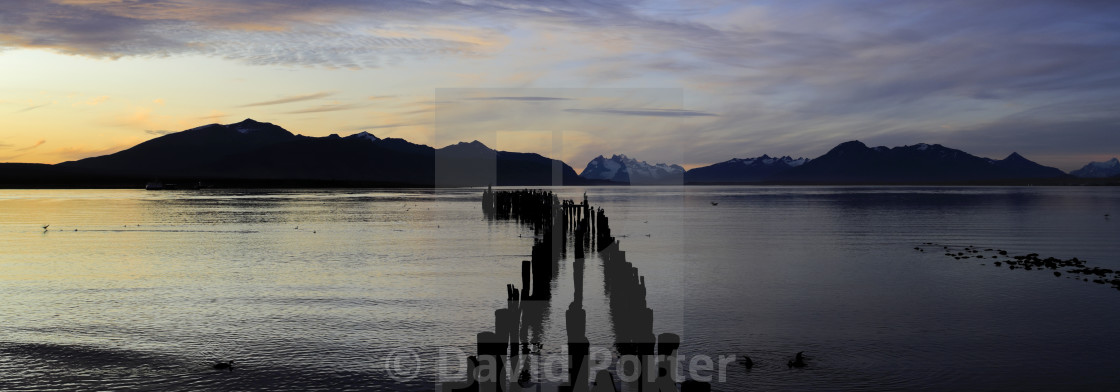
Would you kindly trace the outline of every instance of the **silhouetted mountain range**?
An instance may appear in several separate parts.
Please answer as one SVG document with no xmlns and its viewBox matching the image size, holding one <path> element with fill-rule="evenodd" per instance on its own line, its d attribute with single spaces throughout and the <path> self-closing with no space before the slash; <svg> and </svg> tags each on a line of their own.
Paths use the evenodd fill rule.
<svg viewBox="0 0 1120 392">
<path fill-rule="evenodd" d="M 734 159 L 689 170 L 685 173 L 685 182 L 691 184 L 726 184 L 749 183 L 798 184 L 908 184 L 971 183 L 989 181 L 1066 178 L 1071 177 L 1058 169 L 1037 164 L 1014 152 L 1002 160 L 979 157 L 937 144 L 920 144 L 890 148 L 881 146 L 872 148 L 858 141 L 839 144 L 827 153 L 815 159 L 783 157 L 775 158 L 765 155 L 756 158 Z"/>
<path fill-rule="evenodd" d="M 0 187 L 136 187 L 152 179 L 193 183 L 200 181 L 223 186 L 425 186 L 544 185 L 726 183 L 829 184 L 1007 183 L 1011 181 L 1042 180 L 1065 181 L 1074 178 L 1058 169 L 1040 165 L 1014 153 L 1001 160 L 978 157 L 936 144 L 920 144 L 890 148 L 869 147 L 858 141 L 844 142 L 816 159 L 764 156 L 730 160 L 686 171 L 678 165 L 652 164 L 619 154 L 608 159 L 601 155 L 590 161 L 580 176 L 564 162 L 532 153 L 496 151 L 477 141 L 454 144 L 438 149 L 400 139 L 380 138 L 366 132 L 346 136 L 311 137 L 294 134 L 276 125 L 248 119 L 231 125 L 212 124 L 158 137 L 113 154 L 50 165 L 36 164 L 0 163 Z M 1120 173 L 1120 163 L 1115 158 L 1107 162 L 1094 162 L 1075 172 L 1078 176 L 1116 178 Z"/>
<path fill-rule="evenodd" d="M 278 126 L 248 119 L 235 124 L 212 124 L 158 137 L 117 153 L 57 164 L 19 167 L 9 166 L 1 177 L 47 181 L 53 176 L 79 177 L 112 181 L 145 181 L 152 179 L 187 181 L 215 181 L 234 186 L 240 181 L 250 184 L 329 184 L 431 186 L 553 185 L 554 174 L 564 184 L 586 184 L 569 165 L 536 154 L 495 151 L 478 142 L 462 143 L 438 149 L 393 138 L 378 138 L 365 132 L 349 136 L 308 137 L 294 134 Z"/>
<path fill-rule="evenodd" d="M 978 157 L 961 151 L 936 144 L 920 144 L 890 148 L 881 146 L 872 148 L 858 141 L 851 141 L 840 144 L 825 154 L 802 165 L 773 176 L 770 181 L 793 183 L 930 183 L 1059 178 L 1069 176 L 1059 169 L 1043 166 L 1028 160 L 1015 152 L 1001 160 Z"/>
<path fill-rule="evenodd" d="M 685 181 L 691 183 L 755 183 L 767 181 L 777 175 L 804 164 L 810 160 L 806 158 L 794 159 L 786 155 L 780 158 L 772 158 L 766 155 L 755 158 L 749 158 L 741 159 L 737 158 L 707 166 L 690 169 L 685 174 Z"/>
</svg>

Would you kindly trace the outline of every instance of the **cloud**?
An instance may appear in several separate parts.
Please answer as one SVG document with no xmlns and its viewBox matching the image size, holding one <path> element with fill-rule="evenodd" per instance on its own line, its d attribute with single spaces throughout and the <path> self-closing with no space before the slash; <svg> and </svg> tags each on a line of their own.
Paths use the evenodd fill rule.
<svg viewBox="0 0 1120 392">
<path fill-rule="evenodd" d="M 175 133 L 175 131 L 165 130 L 145 130 L 144 132 L 147 134 L 152 135 L 161 136 L 173 133 Z"/>
<path fill-rule="evenodd" d="M 420 124 L 396 123 L 390 123 L 392 124 L 374 125 L 370 125 L 355 127 L 348 129 L 350 131 L 356 131 L 374 129 L 394 128 L 408 126 L 419 125 Z"/>
<path fill-rule="evenodd" d="M 717 116 L 716 114 L 700 111 L 676 109 L 564 109 L 568 112 L 631 116 L 662 117 L 706 117 Z"/>
<path fill-rule="evenodd" d="M 85 102 L 75 103 L 71 106 L 95 106 L 105 102 L 111 98 L 106 95 L 102 95 L 104 96 L 99 96 L 91 98 Z"/>
<path fill-rule="evenodd" d="M 491 28 L 463 24 L 460 17 L 482 16 L 491 11 L 514 10 L 519 7 L 497 4 L 473 6 L 461 3 L 432 4 L 407 1 L 370 2 L 361 0 L 339 0 L 316 2 L 286 2 L 198 0 L 191 1 L 153 0 L 140 2 L 104 1 L 65 1 L 13 0 L 5 3 L 4 13 L 0 15 L 0 46 L 47 49 L 63 53 L 103 58 L 199 54 L 237 60 L 252 64 L 290 64 L 345 68 L 376 68 L 393 61 L 395 56 L 471 56 L 500 49 L 508 38 Z"/>
<path fill-rule="evenodd" d="M 534 102 L 557 101 L 571 100 L 571 98 L 554 97 L 532 96 L 507 96 L 503 97 L 482 97 L 466 98 L 466 100 L 498 101 L 513 101 Z"/>
<path fill-rule="evenodd" d="M 270 2 L 258 0 L 75 0 L 61 1 L 9 0 L 0 14 L 0 47 L 39 48 L 67 54 L 106 58 L 200 55 L 259 65 L 292 65 L 334 68 L 403 68 L 482 77 L 461 84 L 489 83 L 508 72 L 529 75 L 527 83 L 549 83 L 577 86 L 683 86 L 687 92 L 690 111 L 632 109 L 657 105 L 575 110 L 568 112 L 625 116 L 692 118 L 680 131 L 696 135 L 689 154 L 722 157 L 785 153 L 815 156 L 842 140 L 860 139 L 915 143 L 909 137 L 966 141 L 963 131 L 983 129 L 993 133 L 975 140 L 1012 141 L 1025 130 L 1041 140 L 1051 140 L 1071 128 L 1102 129 L 1120 118 L 1113 110 L 1077 111 L 1072 108 L 1120 98 L 1120 32 L 1114 15 L 1120 14 L 1120 2 L 1036 0 L 970 0 L 742 2 L 611 2 L 544 0 L 528 3 L 504 1 L 401 1 L 334 0 L 314 2 Z M 310 113 L 352 109 L 353 105 L 321 105 L 288 113 Z M 534 102 L 514 92 L 487 99 Z M 253 104 L 280 104 L 296 95 Z"/>
<path fill-rule="evenodd" d="M 137 143 L 122 143 L 106 147 L 98 147 L 74 146 L 59 148 L 51 151 L 50 154 L 61 161 L 68 161 L 110 154 L 129 148 Z"/>
<path fill-rule="evenodd" d="M 29 151 L 38 147 L 46 143 L 46 139 L 40 139 L 32 145 L 27 147 L 15 149 L 13 150 L 19 152 L 24 152 Z"/>
<path fill-rule="evenodd" d="M 299 114 L 312 113 L 327 112 L 347 110 L 363 107 L 365 105 L 353 104 L 329 104 L 325 105 L 321 105 L 292 111 L 284 112 L 286 114 Z"/>
<path fill-rule="evenodd" d="M 50 105 L 50 103 L 46 103 L 42 104 L 36 105 L 26 107 L 15 111 L 15 113 L 20 113 L 29 111 L 41 108 Z"/>
<path fill-rule="evenodd" d="M 315 93 L 283 97 L 273 100 L 252 103 L 239 106 L 240 107 L 251 107 L 273 105 L 283 104 L 297 102 L 312 100 L 327 97 L 333 95 L 333 92 L 319 92 Z"/>
<path fill-rule="evenodd" d="M 217 123 L 221 121 L 230 114 L 217 110 L 212 110 L 208 115 L 198 117 L 199 120 L 208 121 L 213 123 Z"/>
</svg>

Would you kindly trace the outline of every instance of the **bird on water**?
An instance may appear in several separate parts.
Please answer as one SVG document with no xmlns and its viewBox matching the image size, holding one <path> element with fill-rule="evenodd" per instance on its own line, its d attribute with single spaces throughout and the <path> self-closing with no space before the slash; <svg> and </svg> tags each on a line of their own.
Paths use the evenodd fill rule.
<svg viewBox="0 0 1120 392">
<path fill-rule="evenodd" d="M 793 367 L 802 368 L 807 366 L 805 360 L 806 359 L 803 355 L 803 352 L 798 352 L 793 360 L 787 361 L 787 366 L 790 368 L 795 368 Z"/>
<path fill-rule="evenodd" d="M 747 369 L 751 369 L 754 365 L 753 361 L 748 355 L 744 354 L 742 359 L 738 361 L 741 364 Z"/>
<path fill-rule="evenodd" d="M 231 361 L 223 362 L 218 362 L 213 365 L 214 370 L 227 370 L 231 372 L 232 372 L 234 365 L 233 366 L 234 361 L 230 360 Z"/>
</svg>

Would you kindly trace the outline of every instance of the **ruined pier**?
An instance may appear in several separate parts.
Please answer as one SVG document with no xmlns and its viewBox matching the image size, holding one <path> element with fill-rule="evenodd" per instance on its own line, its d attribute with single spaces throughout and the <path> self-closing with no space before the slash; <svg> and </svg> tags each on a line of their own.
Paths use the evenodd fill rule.
<svg viewBox="0 0 1120 392">
<path fill-rule="evenodd" d="M 540 190 L 495 191 L 488 188 L 482 196 L 482 210 L 487 218 L 495 220 L 513 220 L 532 229 L 535 237 L 530 259 L 521 261 L 521 283 L 506 285 L 507 307 L 495 310 L 494 329 L 477 334 L 477 356 L 468 359 L 467 381 L 453 385 L 445 384 L 440 390 L 482 392 L 539 390 L 539 385 L 531 385 L 527 357 L 540 342 L 530 341 L 530 329 L 539 333 L 543 317 L 552 297 L 550 289 L 561 261 L 566 258 L 569 243 L 573 253 L 573 300 L 565 311 L 568 356 L 566 380 L 556 390 L 567 392 L 617 392 L 616 375 L 604 369 L 591 376 L 589 368 L 590 344 L 587 337 L 587 313 L 583 307 L 584 269 L 588 253 L 595 253 L 601 261 L 615 339 L 614 345 L 620 357 L 618 364 L 627 368 L 614 370 L 639 375 L 635 381 L 621 382 L 629 391 L 678 391 L 677 383 L 673 380 L 676 352 L 680 345 L 680 336 L 670 333 L 655 334 L 653 329 L 654 313 L 647 305 L 645 279 L 627 258 L 618 241 L 611 235 L 609 218 L 603 209 L 591 206 L 585 193 L 582 201 L 561 200 L 551 192 Z M 688 381 L 680 384 L 681 392 L 710 391 L 709 383 Z"/>
</svg>

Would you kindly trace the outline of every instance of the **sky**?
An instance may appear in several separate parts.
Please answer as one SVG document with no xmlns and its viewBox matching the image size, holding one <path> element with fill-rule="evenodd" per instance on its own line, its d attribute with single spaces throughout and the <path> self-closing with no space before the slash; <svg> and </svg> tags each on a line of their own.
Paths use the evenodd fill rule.
<svg viewBox="0 0 1120 392">
<path fill-rule="evenodd" d="M 115 152 L 160 135 L 211 123 L 234 123 L 250 117 L 310 136 L 364 132 L 436 146 L 477 139 L 497 149 L 534 152 L 565 160 L 579 171 L 596 155 L 625 154 L 642 160 L 695 166 L 765 154 L 815 157 L 848 140 L 887 146 L 934 143 L 997 159 L 1013 152 L 1067 171 L 1120 153 L 1120 2 L 1087 0 L 785 1 L 463 1 L 65 0 L 6 0 L 0 10 L 0 162 L 54 163 Z"/>
</svg>

